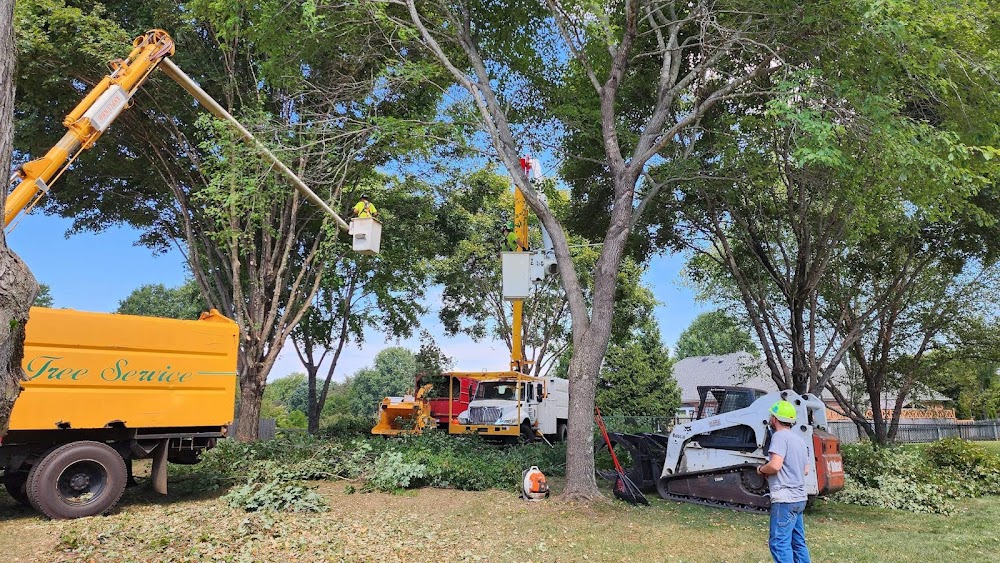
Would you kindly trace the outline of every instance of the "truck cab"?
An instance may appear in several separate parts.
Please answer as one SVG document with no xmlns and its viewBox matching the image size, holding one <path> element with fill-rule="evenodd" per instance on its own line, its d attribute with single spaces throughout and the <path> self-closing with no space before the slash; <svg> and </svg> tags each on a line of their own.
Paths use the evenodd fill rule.
<svg viewBox="0 0 1000 563">
<path fill-rule="evenodd" d="M 566 439 L 568 412 L 568 380 L 553 377 L 539 378 L 515 372 L 494 372 L 478 374 L 460 374 L 464 377 L 474 376 L 478 383 L 475 393 L 467 408 L 457 415 L 449 425 L 449 433 L 474 433 L 490 438 L 531 441 L 539 437 L 559 441 Z"/>
<path fill-rule="evenodd" d="M 432 384 L 433 388 L 424 397 L 429 404 L 431 416 L 437 421 L 438 428 L 446 430 L 452 413 L 458 413 L 467 409 L 476 392 L 477 380 L 466 377 L 460 377 L 449 374 L 445 374 L 438 376 L 424 376 L 417 378 L 416 389 L 426 384 Z"/>
</svg>

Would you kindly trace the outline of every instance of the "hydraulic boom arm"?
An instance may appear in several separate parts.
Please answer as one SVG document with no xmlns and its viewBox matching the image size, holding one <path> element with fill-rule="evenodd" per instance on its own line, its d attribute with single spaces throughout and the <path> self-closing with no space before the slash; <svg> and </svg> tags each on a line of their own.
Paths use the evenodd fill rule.
<svg viewBox="0 0 1000 563">
<path fill-rule="evenodd" d="M 116 59 L 110 63 L 112 70 L 67 116 L 63 122 L 69 131 L 42 157 L 24 164 L 13 173 L 10 179 L 10 189 L 5 208 L 5 228 L 23 211 L 30 208 L 50 187 L 83 150 L 89 149 L 109 126 L 128 105 L 137 90 L 161 63 L 166 74 L 176 81 L 214 115 L 228 122 L 279 172 L 288 178 L 305 197 L 333 217 L 339 227 L 346 232 L 348 225 L 330 207 L 234 118 L 167 58 L 175 53 L 174 41 L 166 31 L 156 29 L 136 38 L 131 53 L 124 59 Z"/>
</svg>

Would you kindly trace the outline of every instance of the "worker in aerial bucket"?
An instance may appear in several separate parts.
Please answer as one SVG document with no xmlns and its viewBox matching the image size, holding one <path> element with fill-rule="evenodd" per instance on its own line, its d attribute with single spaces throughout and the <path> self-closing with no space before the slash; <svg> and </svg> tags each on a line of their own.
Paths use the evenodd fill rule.
<svg viewBox="0 0 1000 563">
<path fill-rule="evenodd" d="M 375 206 L 370 202 L 367 194 L 363 194 L 360 201 L 353 207 L 353 213 L 355 217 L 362 218 L 372 218 L 377 217 L 378 212 Z"/>
<path fill-rule="evenodd" d="M 771 503 L 770 512 L 769 547 L 775 563 L 810 563 L 810 555 L 806 544 L 803 514 L 806 504 L 805 476 L 808 472 L 808 452 L 806 444 L 799 435 L 791 430 L 796 421 L 796 409 L 789 401 L 777 401 L 771 408 L 769 423 L 773 431 L 768 452 L 770 460 L 765 464 L 757 467 L 757 472 L 768 479 Z"/>
<path fill-rule="evenodd" d="M 508 221 L 502 228 L 503 237 L 502 246 L 502 250 L 512 252 L 516 251 L 519 249 L 526 251 L 527 247 L 522 242 L 514 230 L 514 224 L 512 221 Z"/>
</svg>

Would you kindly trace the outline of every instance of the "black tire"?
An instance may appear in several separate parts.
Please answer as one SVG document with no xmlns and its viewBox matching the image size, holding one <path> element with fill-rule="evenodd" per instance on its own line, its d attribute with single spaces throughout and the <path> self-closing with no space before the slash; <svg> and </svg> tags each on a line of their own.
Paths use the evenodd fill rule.
<svg viewBox="0 0 1000 563">
<path fill-rule="evenodd" d="M 568 428 L 566 423 L 560 421 L 557 425 L 556 441 L 561 442 L 566 442 L 568 438 Z"/>
<path fill-rule="evenodd" d="M 520 434 L 519 438 L 522 443 L 531 443 L 535 441 L 535 433 L 531 427 L 529 422 L 525 421 L 520 426 Z"/>
<path fill-rule="evenodd" d="M 29 472 L 27 484 L 27 496 L 32 506 L 47 517 L 54 519 L 71 519 L 102 514 L 110 510 L 121 498 L 127 482 L 127 470 L 124 460 L 118 452 L 106 444 L 92 441 L 80 441 L 62 445 L 45 455 Z"/>
<path fill-rule="evenodd" d="M 26 486 L 28 475 L 28 471 L 5 471 L 2 479 L 4 486 L 11 497 L 23 506 L 31 507 L 26 490 Z"/>
</svg>

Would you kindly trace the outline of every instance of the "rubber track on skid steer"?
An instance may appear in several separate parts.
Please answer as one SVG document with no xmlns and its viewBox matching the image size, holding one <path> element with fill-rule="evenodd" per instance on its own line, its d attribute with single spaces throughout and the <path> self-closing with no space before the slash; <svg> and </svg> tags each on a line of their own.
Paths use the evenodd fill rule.
<svg viewBox="0 0 1000 563">
<path fill-rule="evenodd" d="M 769 512 L 769 508 L 765 508 L 756 506 L 710 499 L 659 492 L 660 487 L 657 487 L 660 497 L 666 500 L 670 500 L 718 508 L 723 508 L 736 511 L 760 514 L 765 514 Z M 746 466 L 740 466 L 730 467 L 719 470 L 713 470 L 677 475 L 667 480 L 682 480 L 685 476 L 690 477 L 728 473 L 737 473 L 746 470 Z"/>
</svg>

